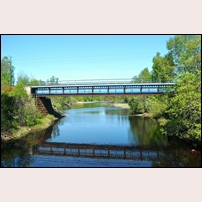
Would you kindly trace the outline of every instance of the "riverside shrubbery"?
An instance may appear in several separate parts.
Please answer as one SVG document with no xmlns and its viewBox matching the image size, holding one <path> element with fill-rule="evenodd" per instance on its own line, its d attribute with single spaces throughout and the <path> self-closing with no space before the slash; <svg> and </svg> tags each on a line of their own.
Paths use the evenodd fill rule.
<svg viewBox="0 0 202 202">
<path fill-rule="evenodd" d="M 35 104 L 35 100 L 31 98 L 17 98 L 6 93 L 1 93 L 1 133 L 11 134 L 12 133 L 21 126 L 32 126 L 38 123 L 40 123 L 40 118 L 42 118 L 41 114 L 38 110 Z"/>
</svg>

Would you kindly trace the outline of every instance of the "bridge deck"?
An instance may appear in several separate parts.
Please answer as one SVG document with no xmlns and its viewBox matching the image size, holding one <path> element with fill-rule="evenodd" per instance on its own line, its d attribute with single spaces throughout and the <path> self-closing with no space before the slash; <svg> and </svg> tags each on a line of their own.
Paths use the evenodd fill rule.
<svg viewBox="0 0 202 202">
<path fill-rule="evenodd" d="M 59 96 L 64 95 L 62 96 L 69 95 L 73 96 L 94 95 L 157 95 L 162 94 L 166 92 L 172 92 L 172 90 L 168 91 L 169 88 L 173 87 L 174 83 L 129 83 L 125 82 L 119 83 L 90 83 L 83 83 L 76 82 L 78 83 L 61 84 L 51 85 L 35 86 L 31 86 L 31 92 L 33 95 L 40 96 Z"/>
</svg>

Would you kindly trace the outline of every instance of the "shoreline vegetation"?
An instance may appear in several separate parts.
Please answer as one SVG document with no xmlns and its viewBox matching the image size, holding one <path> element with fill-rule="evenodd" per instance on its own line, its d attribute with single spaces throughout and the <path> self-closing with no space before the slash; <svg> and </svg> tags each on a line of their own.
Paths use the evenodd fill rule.
<svg viewBox="0 0 202 202">
<path fill-rule="evenodd" d="M 6 141 L 18 139 L 29 134 L 31 132 L 36 132 L 41 131 L 48 128 L 49 127 L 54 124 L 55 121 L 64 117 L 68 116 L 68 115 L 61 111 L 54 109 L 54 115 L 50 114 L 47 115 L 41 119 L 40 118 L 40 122 L 35 125 L 31 126 L 19 126 L 17 130 L 12 134 L 1 134 L 1 140 Z"/>
<path fill-rule="evenodd" d="M 7 134 L 1 135 L 1 139 L 4 141 L 8 141 L 12 139 L 12 140 L 14 139 L 18 139 L 22 137 L 27 135 L 27 134 L 31 132 L 35 132 L 40 131 L 46 129 L 52 125 L 57 120 L 59 119 L 57 118 L 52 115 L 48 114 L 48 115 L 41 119 L 40 118 L 40 123 L 37 124 L 33 126 L 27 127 L 29 126 L 26 126 L 18 127 L 18 130 L 16 131 L 11 135 L 9 134 L 8 136 Z"/>
</svg>

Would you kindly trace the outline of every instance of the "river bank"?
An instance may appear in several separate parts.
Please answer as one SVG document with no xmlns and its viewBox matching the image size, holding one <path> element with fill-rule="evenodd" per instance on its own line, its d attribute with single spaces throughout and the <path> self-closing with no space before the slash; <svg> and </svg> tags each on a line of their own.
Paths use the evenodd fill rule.
<svg viewBox="0 0 202 202">
<path fill-rule="evenodd" d="M 126 109 L 130 109 L 129 105 L 127 104 L 129 103 L 113 103 L 112 106 L 117 107 L 123 108 Z"/>
<path fill-rule="evenodd" d="M 48 115 L 41 119 L 39 124 L 37 124 L 33 126 L 28 127 L 26 126 L 21 127 L 19 126 L 17 130 L 12 134 L 1 134 L 1 140 L 4 141 L 8 141 L 12 139 L 18 139 L 26 135 L 31 132 L 34 132 L 46 129 L 47 128 L 53 124 L 54 124 L 55 121 L 59 119 L 54 116 L 49 114 Z"/>
<path fill-rule="evenodd" d="M 188 148 L 193 152 L 196 151 L 198 152 L 201 151 L 201 142 L 196 140 L 194 141 L 186 138 L 172 137 L 168 136 L 170 143 L 171 141 L 173 145 L 177 145 L 181 147 Z M 144 113 L 140 114 L 132 113 L 128 116 L 140 116 L 152 118 L 156 119 L 156 120 L 161 128 L 162 127 L 166 124 L 164 123 L 168 120 L 162 118 L 158 118 L 158 119 L 153 117 L 150 113 Z M 111 105 L 113 106 L 128 109 L 130 109 L 130 106 L 126 103 L 115 103 Z"/>
<path fill-rule="evenodd" d="M 113 103 L 112 106 L 117 107 L 119 107 L 125 109 L 130 109 L 130 105 L 129 107 L 128 103 Z M 138 113 L 139 114 L 135 113 L 134 114 L 132 113 L 128 116 L 138 116 L 151 117 L 152 119 L 152 115 L 149 113 L 140 113 L 142 114 Z"/>
<path fill-rule="evenodd" d="M 53 114 L 49 114 L 44 117 L 38 121 L 40 122 L 39 123 L 33 126 L 18 126 L 15 132 L 12 134 L 1 133 L 1 140 L 4 141 L 8 141 L 12 139 L 18 139 L 26 135 L 31 132 L 37 132 L 46 129 L 52 125 L 54 124 L 54 122 L 61 118 L 68 116 L 68 115 L 63 112 L 59 110 L 54 108 L 53 110 Z"/>
<path fill-rule="evenodd" d="M 103 103 L 105 101 L 77 101 L 76 104 L 83 104 L 96 103 Z"/>
<path fill-rule="evenodd" d="M 130 109 L 130 105 L 129 107 L 128 103 L 113 103 L 109 105 L 111 106 L 118 107 L 126 109 Z M 85 104 L 100 103 L 106 103 L 108 102 L 100 101 L 86 101 L 88 102 L 84 101 L 78 101 L 80 102 L 76 102 L 76 104 Z"/>
</svg>

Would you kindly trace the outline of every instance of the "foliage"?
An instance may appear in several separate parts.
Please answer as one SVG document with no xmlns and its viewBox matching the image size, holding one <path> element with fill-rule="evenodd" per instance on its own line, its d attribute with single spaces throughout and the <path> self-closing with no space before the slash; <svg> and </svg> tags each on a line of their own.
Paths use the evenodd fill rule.
<svg viewBox="0 0 202 202">
<path fill-rule="evenodd" d="M 21 126 L 31 126 L 41 122 L 38 120 L 43 117 L 42 116 L 40 112 L 38 110 L 36 106 L 35 101 L 35 100 L 30 98 L 26 100 L 22 99 L 17 99 L 15 103 L 15 114 L 14 118 L 18 123 Z"/>
<path fill-rule="evenodd" d="M 167 46 L 169 53 L 173 56 L 176 68 L 175 67 L 175 72 L 177 73 L 175 89 L 174 88 L 175 96 L 169 100 L 168 109 L 166 112 L 168 121 L 166 122 L 165 127 L 169 135 L 177 136 L 194 140 L 201 140 L 201 37 L 196 35 L 178 35 L 171 39 L 167 42 Z"/>
<path fill-rule="evenodd" d="M 29 98 L 25 90 L 24 89 L 25 85 L 33 84 L 37 84 L 37 80 L 35 79 L 31 79 L 26 75 L 21 74 L 18 78 L 17 80 L 17 84 L 15 86 L 11 86 L 14 85 L 14 68 L 12 65 L 12 60 L 5 56 L 1 61 L 1 117 L 1 133 L 6 134 L 12 134 L 13 130 L 17 129 L 18 126 L 29 126 L 34 125 L 40 121 L 41 115 L 38 110 L 35 104 L 33 99 Z"/>
<path fill-rule="evenodd" d="M 169 97 L 166 95 L 162 95 L 164 96 L 159 96 L 155 97 L 155 96 L 150 97 L 149 102 L 150 100 L 150 105 L 149 112 L 152 116 L 156 118 L 160 118 L 164 115 L 165 117 L 165 111 L 166 111 L 168 107 L 168 103 Z"/>
<path fill-rule="evenodd" d="M 30 80 L 29 76 L 26 75 L 22 73 L 19 75 L 18 74 L 17 83 L 18 84 L 20 84 L 24 86 L 28 86 L 30 82 Z"/>
<path fill-rule="evenodd" d="M 10 56 L 10 60 L 6 55 L 1 61 L 1 90 L 4 91 L 4 87 L 6 86 L 10 86 L 14 85 L 15 80 L 14 79 L 14 69 L 15 69 L 13 65 L 12 67 L 12 61 Z"/>
<path fill-rule="evenodd" d="M 158 119 L 162 131 L 167 132 L 168 135 L 173 136 L 177 136 L 182 138 L 201 141 L 201 37 L 197 35 L 179 35 L 169 39 L 167 45 L 168 53 L 162 57 L 158 52 L 153 59 L 153 63 L 152 67 L 151 76 L 152 81 L 169 82 L 175 82 L 176 84 L 174 88 L 174 96 L 169 96 L 167 95 L 155 97 L 130 97 L 129 101 L 129 105 L 133 113 L 140 113 L 149 112 L 154 117 Z M 136 82 L 140 80 L 140 76 L 146 77 L 145 71 L 143 71 L 139 75 L 133 77 L 133 81 Z"/>
<path fill-rule="evenodd" d="M 13 87 L 12 91 L 9 93 L 17 99 L 22 98 L 28 98 L 28 95 L 24 88 L 24 85 L 21 83 L 17 84 L 17 85 Z"/>
<path fill-rule="evenodd" d="M 175 135 L 179 136 L 193 139 L 197 139 L 201 138 L 201 91 L 201 81 L 199 81 L 196 75 L 192 73 L 186 73 L 181 76 L 181 78 L 177 83 L 175 88 L 176 96 L 170 99 L 169 108 L 167 112 L 169 116 L 169 121 L 167 125 L 166 126 L 168 131 L 170 135 Z"/>
<path fill-rule="evenodd" d="M 150 82 L 151 80 L 151 74 L 148 69 L 147 67 L 143 69 L 138 76 L 135 76 L 132 78 L 132 82 L 135 83 Z"/>
<path fill-rule="evenodd" d="M 128 103 L 133 114 L 134 113 L 144 113 L 149 111 L 149 105 L 150 105 L 148 96 L 139 96 L 137 97 L 133 96 L 128 99 Z M 138 76 L 134 76 L 133 78 L 133 82 L 135 83 L 144 82 L 150 82 L 151 78 L 151 74 L 148 69 L 149 68 L 144 68 L 139 74 Z"/>
<path fill-rule="evenodd" d="M 186 72 L 184 73 L 191 72 L 196 72 L 201 69 L 201 36 L 199 35 L 177 35 L 169 40 L 167 43 L 167 47 L 170 53 L 174 59 L 175 64 L 176 68 L 176 72 Z"/>
<path fill-rule="evenodd" d="M 58 84 L 59 78 L 58 78 L 54 76 L 51 77 L 51 78 L 47 80 L 47 84 L 51 85 L 52 84 Z"/>
<path fill-rule="evenodd" d="M 15 98 L 13 96 L 9 96 L 9 95 L 5 93 L 1 93 L 1 132 L 11 132 L 12 127 L 16 126 L 15 125 L 13 120 L 14 112 L 14 108 Z"/>
<path fill-rule="evenodd" d="M 132 97 L 129 101 L 128 103 L 130 107 L 132 113 L 145 113 L 149 112 L 149 105 L 150 105 L 149 101 L 149 97 L 147 96 L 135 96 L 137 97 Z"/>
<path fill-rule="evenodd" d="M 27 75 L 21 72 L 18 76 L 17 80 L 17 84 L 20 84 L 24 86 L 29 86 L 40 85 L 44 85 L 47 83 L 41 80 L 38 80 L 34 78 L 31 78 Z"/>
<path fill-rule="evenodd" d="M 159 51 L 153 59 L 152 74 L 152 78 L 153 82 L 171 82 L 174 78 L 175 74 L 174 71 L 175 66 L 174 65 L 173 59 L 171 54 L 169 54 L 163 57 L 161 56 L 160 55 Z"/>
</svg>

